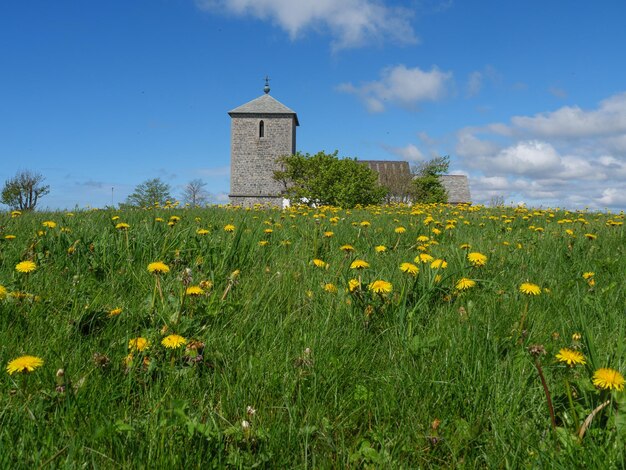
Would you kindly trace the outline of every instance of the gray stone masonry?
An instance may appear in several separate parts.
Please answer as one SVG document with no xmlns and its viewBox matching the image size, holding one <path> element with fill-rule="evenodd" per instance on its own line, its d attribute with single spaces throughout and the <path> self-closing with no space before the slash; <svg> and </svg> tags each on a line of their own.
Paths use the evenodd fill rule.
<svg viewBox="0 0 626 470">
<path fill-rule="evenodd" d="M 295 154 L 295 119 L 293 115 L 245 114 L 233 114 L 231 122 L 231 180 L 230 199 L 232 204 L 237 204 L 248 206 L 258 203 L 275 202 L 280 205 L 283 200 L 279 196 L 283 188 L 280 182 L 274 180 L 274 171 L 282 169 L 276 161 L 279 157 Z M 260 137 L 260 124 L 263 120 L 263 137 Z"/>
</svg>

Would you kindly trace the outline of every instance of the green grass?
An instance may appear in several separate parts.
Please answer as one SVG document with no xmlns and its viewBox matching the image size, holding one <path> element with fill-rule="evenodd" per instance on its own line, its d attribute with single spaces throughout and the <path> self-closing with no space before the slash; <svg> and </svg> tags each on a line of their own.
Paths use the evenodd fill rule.
<svg viewBox="0 0 626 470">
<path fill-rule="evenodd" d="M 618 468 L 626 466 L 623 455 L 626 429 L 624 392 L 597 390 L 590 377 L 601 366 L 625 372 L 626 296 L 626 260 L 623 218 L 620 214 L 433 206 L 410 208 L 398 206 L 355 209 L 240 210 L 221 208 L 37 213 L 0 214 L 0 283 L 8 293 L 0 302 L 0 364 L 26 354 L 41 357 L 45 364 L 31 373 L 0 373 L 0 460 L 3 468 L 62 467 L 183 467 L 352 468 L 375 467 Z M 548 353 L 540 358 L 555 408 L 557 430 L 552 429 L 543 389 L 528 346 L 541 343 Z M 168 350 L 160 342 L 170 332 L 204 343 L 201 359 L 192 362 L 186 349 Z M 448 268 L 436 270 L 423 263 L 416 278 L 399 271 L 400 262 L 413 262 L 421 246 L 430 256 L 447 260 Z M 571 368 L 557 362 L 554 355 L 563 347 L 580 348 L 588 364 Z M 183 272 L 191 268 L 193 285 L 208 281 L 213 287 L 198 299 L 184 295 Z M 150 347 L 126 365 L 129 340 L 140 336 L 149 339 Z M 574 437 L 585 417 L 607 398 L 612 400 L 593 420 L 581 441 Z M 166 262 L 171 272 L 159 276 L 162 298 L 147 267 L 153 261 Z M 489 257 L 485 267 L 471 267 L 464 244 Z M 380 279 L 392 283 L 393 291 L 385 296 L 372 293 L 366 285 Z M 542 294 L 530 297 L 518 291 L 523 281 L 540 285 Z M 29 259 L 39 266 L 30 275 L 15 271 L 16 263 Z M 477 286 L 461 292 L 454 286 L 463 276 L 477 281 Z M 366 260 L 371 266 L 357 273 L 349 267 L 354 258 Z M 361 276 L 361 290 L 347 292 L 348 280 Z M 595 272 L 593 287 L 582 277 L 583 272 Z M 315 257 L 329 263 L 328 269 L 313 266 Z M 566 379 L 574 393 L 571 404 L 566 395 Z M 353 254 L 339 249 L 345 243 L 355 246 Z M 131 225 L 127 231 L 114 228 L 121 221 Z M 226 224 L 236 225 L 233 234 L 222 230 Z M 171 216 L 181 217 L 171 228 L 167 223 Z M 44 228 L 43 221 L 56 221 L 55 228 Z M 108 317 L 113 308 L 122 308 L 122 314 Z M 419 235 L 431 237 L 429 242 L 416 242 Z M 330 282 L 338 291 L 323 290 Z"/>
</svg>

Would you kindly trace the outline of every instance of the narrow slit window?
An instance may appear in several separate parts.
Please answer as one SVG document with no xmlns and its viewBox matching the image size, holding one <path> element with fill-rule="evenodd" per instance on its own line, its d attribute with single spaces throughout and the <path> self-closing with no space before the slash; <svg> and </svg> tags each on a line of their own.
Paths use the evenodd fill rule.
<svg viewBox="0 0 626 470">
<path fill-rule="evenodd" d="M 262 119 L 259 124 L 259 137 L 262 138 L 264 137 L 264 122 Z"/>
</svg>

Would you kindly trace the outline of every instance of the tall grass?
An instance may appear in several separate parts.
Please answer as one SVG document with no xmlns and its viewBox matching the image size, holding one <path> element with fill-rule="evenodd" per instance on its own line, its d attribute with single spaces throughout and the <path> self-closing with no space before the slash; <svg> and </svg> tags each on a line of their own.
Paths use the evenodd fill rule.
<svg viewBox="0 0 626 470">
<path fill-rule="evenodd" d="M 0 362 L 4 365 L 23 354 L 42 357 L 45 365 L 29 373 L 0 374 L 0 462 L 4 468 L 61 467 L 244 467 L 299 468 L 388 467 L 624 467 L 624 427 L 620 411 L 623 393 L 597 390 L 590 381 L 594 371 L 602 366 L 625 372 L 626 272 L 623 214 L 434 205 L 414 207 L 392 206 L 341 210 L 335 209 L 245 210 L 229 208 L 78 211 L 74 213 L 33 213 L 0 215 L 0 283 L 8 293 L 0 302 Z M 547 353 L 540 358 L 554 404 L 558 429 L 552 430 L 544 392 L 528 347 L 541 343 Z M 170 351 L 160 341 L 171 332 L 202 343 L 199 356 L 184 347 Z M 588 364 L 571 368 L 556 361 L 555 354 L 563 347 L 579 348 Z M 596 416 L 582 439 L 576 437 L 581 421 L 607 397 L 613 401 Z M 154 296 L 156 277 L 146 269 L 154 261 L 163 261 L 171 270 L 158 276 L 162 295 Z M 144 336 L 151 345 L 128 360 L 129 340 Z M 204 296 L 185 295 L 185 270 L 191 269 L 191 285 L 204 285 Z M 413 260 L 420 252 L 449 263 L 443 270 Z M 376 279 L 392 283 L 392 292 L 378 295 L 367 288 Z M 466 258 L 469 251 L 487 255 L 487 265 L 473 268 Z M 539 285 L 541 294 L 529 297 L 518 290 L 523 281 Z M 15 271 L 17 262 L 33 259 L 38 268 L 30 274 Z M 403 261 L 419 265 L 420 273 L 414 278 L 398 268 Z M 454 286 L 463 277 L 477 281 L 475 287 L 460 291 Z M 354 259 L 366 260 L 371 266 L 358 272 L 349 266 Z M 348 280 L 361 278 L 361 287 L 349 293 Z M 313 258 L 329 263 L 327 269 L 314 266 Z M 568 401 L 565 378 L 575 396 Z M 115 228 L 120 221 L 131 225 L 127 230 Z M 43 221 L 55 221 L 56 227 L 44 228 Z M 582 276 L 593 271 L 593 283 Z M 339 249 L 349 243 L 354 252 Z"/>
</svg>

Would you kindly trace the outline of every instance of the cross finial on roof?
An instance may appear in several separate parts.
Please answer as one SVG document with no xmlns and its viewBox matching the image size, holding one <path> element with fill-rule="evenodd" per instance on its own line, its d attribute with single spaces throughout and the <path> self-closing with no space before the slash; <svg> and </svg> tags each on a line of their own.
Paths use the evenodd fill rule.
<svg viewBox="0 0 626 470">
<path fill-rule="evenodd" d="M 265 79 L 264 93 L 267 94 L 269 94 L 270 90 L 269 82 L 270 80 L 268 76 L 266 76 Z"/>
</svg>

